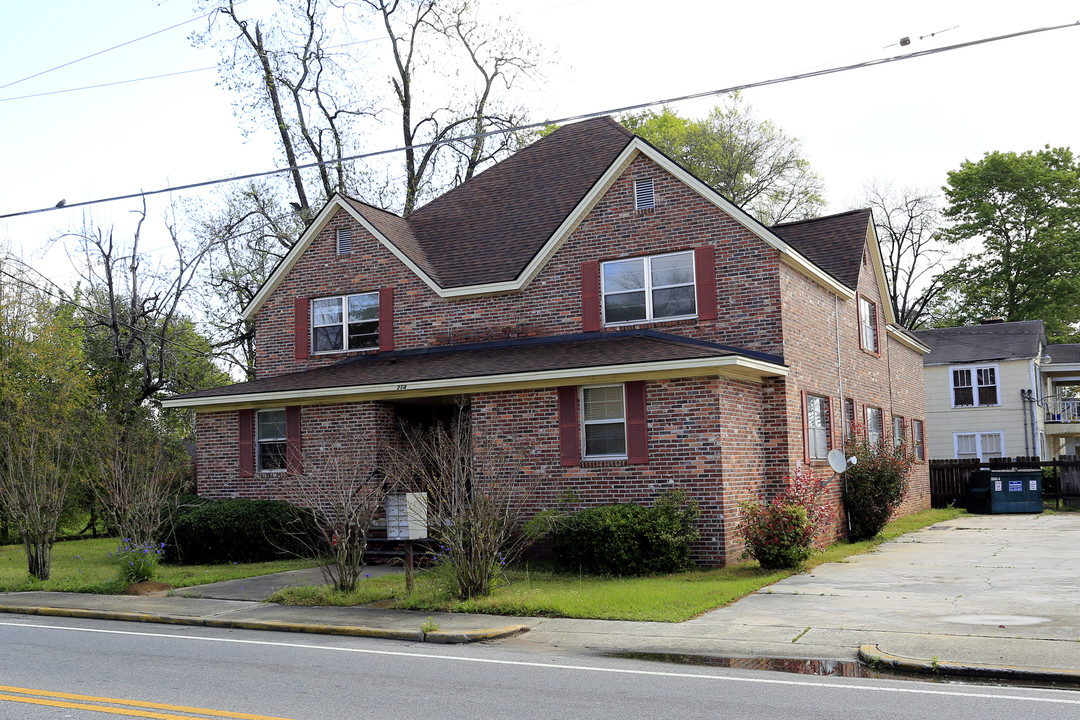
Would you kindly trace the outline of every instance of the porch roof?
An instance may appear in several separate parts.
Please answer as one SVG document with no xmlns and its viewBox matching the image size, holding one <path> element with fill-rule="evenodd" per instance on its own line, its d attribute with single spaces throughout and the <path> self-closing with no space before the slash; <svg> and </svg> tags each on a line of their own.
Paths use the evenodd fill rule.
<svg viewBox="0 0 1080 720">
<path fill-rule="evenodd" d="M 354 356 L 332 365 L 175 396 L 162 402 L 163 406 L 208 409 L 279 404 L 283 402 L 309 403 L 353 401 L 400 397 L 417 397 L 522 388 L 624 381 L 630 379 L 688 377 L 719 374 L 759 382 L 766 377 L 784 377 L 788 370 L 779 356 L 648 330 L 519 339 Z"/>
</svg>

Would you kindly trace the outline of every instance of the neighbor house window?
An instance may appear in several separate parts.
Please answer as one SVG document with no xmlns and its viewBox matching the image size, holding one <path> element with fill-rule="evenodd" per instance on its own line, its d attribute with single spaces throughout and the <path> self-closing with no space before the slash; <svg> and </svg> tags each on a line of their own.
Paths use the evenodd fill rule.
<svg viewBox="0 0 1080 720">
<path fill-rule="evenodd" d="M 990 458 L 1000 458 L 1003 454 L 1003 442 L 1002 433 L 998 432 L 988 433 L 970 433 L 958 434 L 954 435 L 955 447 L 955 454 L 957 459 L 973 459 L 986 460 Z"/>
<path fill-rule="evenodd" d="M 652 179 L 646 179 L 644 180 L 637 180 L 634 182 L 635 210 L 651 209 L 655 208 L 654 183 Z"/>
<path fill-rule="evenodd" d="M 828 397 L 806 394 L 806 454 L 808 459 L 825 459 L 830 449 L 830 410 Z"/>
<path fill-rule="evenodd" d="M 861 347 L 865 350 L 876 353 L 879 349 L 878 334 L 878 322 L 876 304 L 860 295 L 859 300 L 860 328 L 860 341 Z"/>
<path fill-rule="evenodd" d="M 873 407 L 865 407 L 866 435 L 868 443 L 872 446 L 876 446 L 883 440 L 883 418 L 881 409 Z"/>
<path fill-rule="evenodd" d="M 256 453 L 257 469 L 261 471 L 278 471 L 286 469 L 287 459 L 287 422 L 285 409 L 259 410 L 256 415 Z"/>
<path fill-rule="evenodd" d="M 904 421 L 902 416 L 893 416 L 892 420 L 893 424 L 892 430 L 893 434 L 893 444 L 894 448 L 900 448 L 904 443 Z"/>
<path fill-rule="evenodd" d="M 694 316 L 696 311 L 694 252 L 681 252 L 670 254 L 606 262 L 602 263 L 602 287 L 604 320 L 605 324 L 613 324 Z"/>
<path fill-rule="evenodd" d="M 359 350 L 379 347 L 379 292 L 325 298 L 312 300 L 312 346 L 315 353 L 349 350 Z"/>
<path fill-rule="evenodd" d="M 998 405 L 997 366 L 972 366 L 970 367 L 955 367 L 951 369 L 953 407 L 964 407 L 994 405 Z"/>
<path fill-rule="evenodd" d="M 624 385 L 581 387 L 582 415 L 582 426 L 584 442 L 584 457 L 588 459 L 599 458 L 626 458 L 626 423 Z"/>
<path fill-rule="evenodd" d="M 926 460 L 925 448 L 924 425 L 922 420 L 911 420 L 912 440 L 914 453 L 916 460 Z"/>
</svg>

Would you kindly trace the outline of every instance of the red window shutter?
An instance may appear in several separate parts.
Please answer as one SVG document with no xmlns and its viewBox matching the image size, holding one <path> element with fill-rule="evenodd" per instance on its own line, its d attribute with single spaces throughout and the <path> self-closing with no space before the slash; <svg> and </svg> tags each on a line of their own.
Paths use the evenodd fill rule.
<svg viewBox="0 0 1080 720">
<path fill-rule="evenodd" d="M 581 457 L 580 455 L 578 415 L 578 388 L 573 386 L 563 386 L 558 388 L 559 424 L 560 460 L 561 466 L 576 466 L 580 464 Z"/>
<path fill-rule="evenodd" d="M 718 318 L 716 293 L 715 258 L 715 248 L 710 245 L 695 248 L 695 270 L 697 309 L 698 320 L 713 320 Z"/>
<path fill-rule="evenodd" d="M 803 440 L 804 463 L 810 464 L 809 445 L 809 431 L 808 414 L 807 391 L 800 391 L 801 403 L 801 416 Z"/>
<path fill-rule="evenodd" d="M 286 411 L 286 438 L 287 442 L 286 459 L 287 471 L 291 474 L 298 475 L 302 473 L 301 419 L 300 406 L 287 406 Z"/>
<path fill-rule="evenodd" d="M 394 328 L 393 287 L 379 289 L 379 350 L 386 352 L 394 350 Z"/>
<path fill-rule="evenodd" d="M 243 409 L 238 411 L 239 445 L 239 476 L 244 477 L 254 477 L 254 446 L 253 437 L 254 411 L 250 409 Z"/>
<path fill-rule="evenodd" d="M 309 357 L 310 341 L 309 312 L 309 298 L 294 298 L 294 359 L 303 361 Z"/>
<path fill-rule="evenodd" d="M 833 406 L 832 397 L 826 397 L 826 416 L 827 438 L 827 447 L 830 451 L 836 447 L 834 439 Z"/>
<path fill-rule="evenodd" d="M 601 327 L 601 320 L 599 290 L 600 286 L 599 267 L 599 262 L 594 261 L 582 263 L 582 288 L 581 292 L 582 302 L 582 315 L 583 331 L 588 332 L 599 331 Z"/>
<path fill-rule="evenodd" d="M 627 448 L 628 464 L 648 464 L 648 448 L 645 381 L 634 381 L 625 384 L 626 413 L 627 429 Z"/>
</svg>

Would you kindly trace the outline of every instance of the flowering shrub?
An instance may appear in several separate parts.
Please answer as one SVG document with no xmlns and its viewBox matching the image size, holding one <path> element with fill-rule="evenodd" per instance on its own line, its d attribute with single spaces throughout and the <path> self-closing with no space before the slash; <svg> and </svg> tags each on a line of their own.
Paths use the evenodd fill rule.
<svg viewBox="0 0 1080 720">
<path fill-rule="evenodd" d="M 151 580 L 164 551 L 164 544 L 147 544 L 137 543 L 125 538 L 114 552 L 108 554 L 116 563 L 119 568 L 121 579 L 129 584 Z"/>
<path fill-rule="evenodd" d="M 742 518 L 740 530 L 746 545 L 745 556 L 755 558 L 763 569 L 795 568 L 813 553 L 813 542 L 820 529 L 832 514 L 832 506 L 823 495 L 824 482 L 817 482 L 808 468 L 798 468 L 794 476 L 786 479 L 786 487 L 769 501 L 757 499 L 741 502 Z"/>
<path fill-rule="evenodd" d="M 904 443 L 895 446 L 887 440 L 872 444 L 861 436 L 848 442 L 846 449 L 848 455 L 855 455 L 857 463 L 843 473 L 843 496 L 850 527 L 849 538 L 853 541 L 873 538 L 881 531 L 903 499 L 906 489 L 906 480 L 914 460 L 913 455 Z"/>
</svg>

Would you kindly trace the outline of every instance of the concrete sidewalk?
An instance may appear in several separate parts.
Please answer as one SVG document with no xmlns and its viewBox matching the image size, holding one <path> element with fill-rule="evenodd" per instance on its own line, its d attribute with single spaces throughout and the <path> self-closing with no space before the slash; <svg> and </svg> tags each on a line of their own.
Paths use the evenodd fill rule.
<svg viewBox="0 0 1080 720">
<path fill-rule="evenodd" d="M 344 608 L 278 606 L 258 602 L 279 587 L 322 583 L 317 569 L 182 589 L 171 596 L 106 596 L 65 593 L 19 593 L 0 595 L 0 612 L 361 636 L 448 643 L 508 638 L 517 649 L 542 651 L 554 646 L 571 652 L 655 654 L 712 658 L 781 658 L 853 661 L 860 657 L 872 665 L 919 672 L 1036 680 L 1080 684 L 1080 528 L 1080 514 L 970 516 L 928 528 L 883 545 L 880 550 L 794 576 L 731 605 L 680 624 L 407 612 L 370 607 Z M 375 567 L 369 573 L 401 571 Z"/>
</svg>

